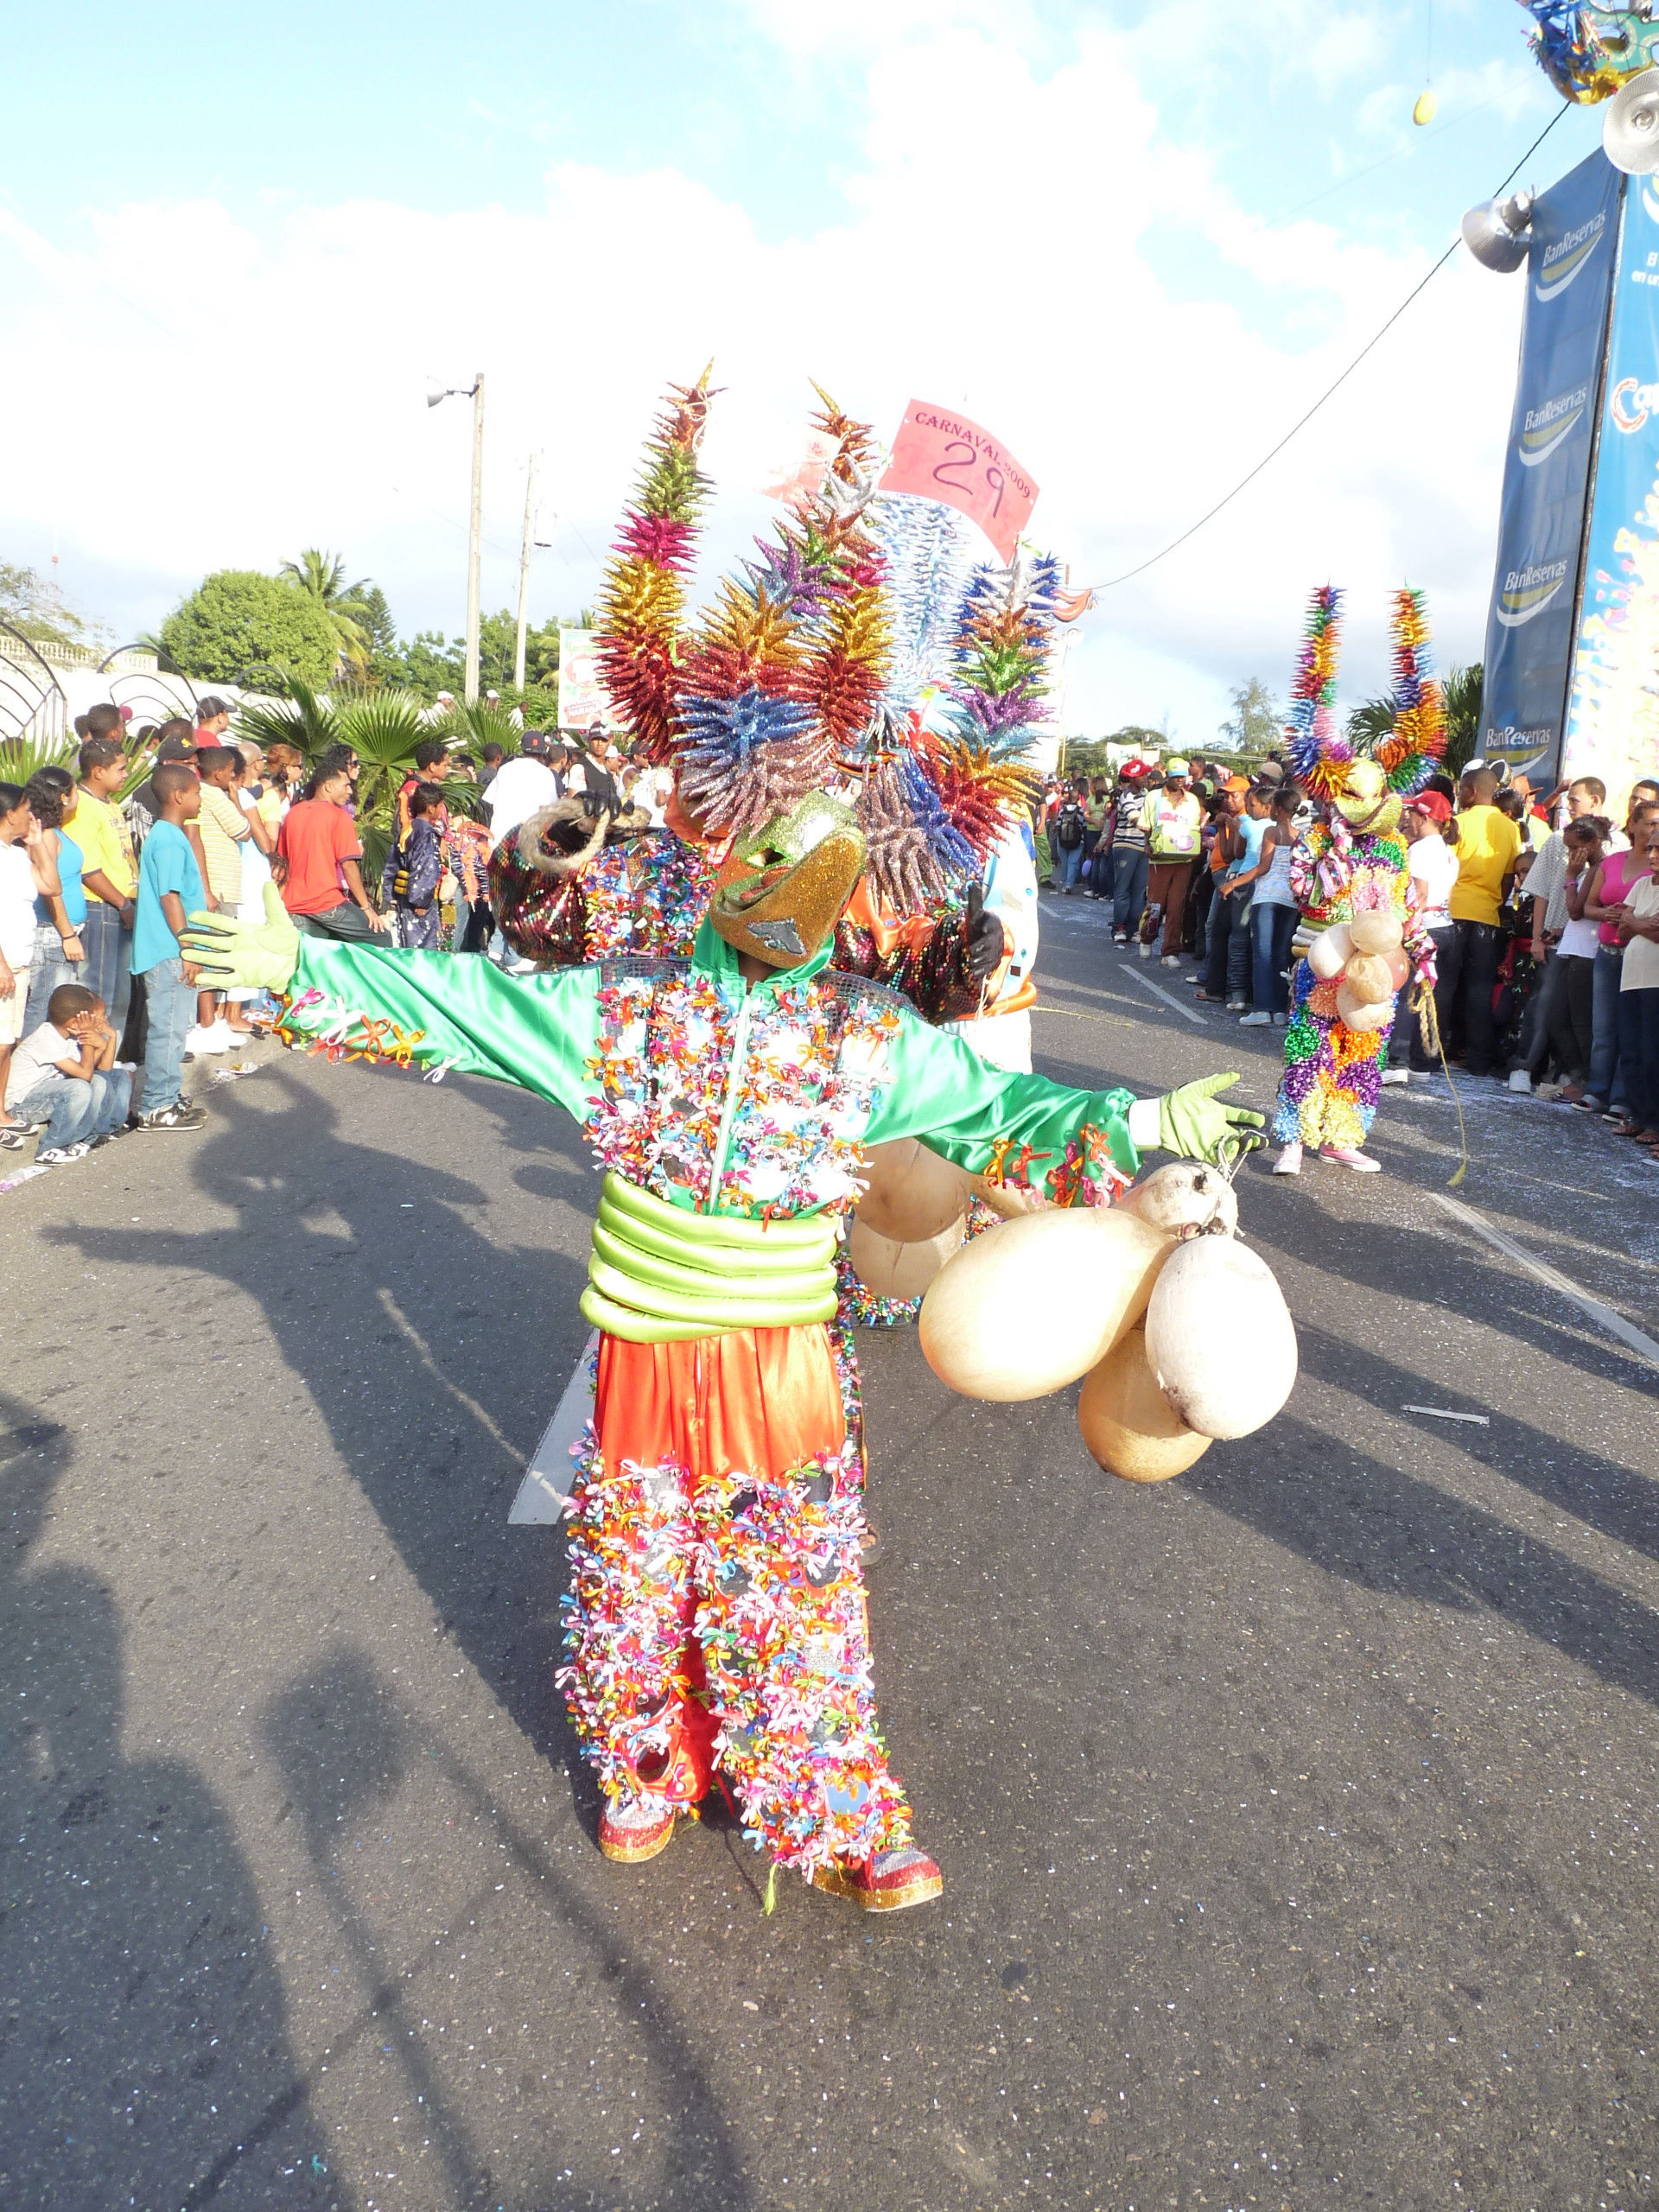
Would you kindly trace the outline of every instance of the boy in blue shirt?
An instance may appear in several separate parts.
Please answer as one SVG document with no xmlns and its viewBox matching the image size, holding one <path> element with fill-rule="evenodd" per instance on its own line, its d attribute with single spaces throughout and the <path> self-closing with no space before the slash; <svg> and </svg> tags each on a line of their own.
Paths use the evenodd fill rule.
<svg viewBox="0 0 1659 2212">
<path fill-rule="evenodd" d="M 194 978 L 187 979 L 180 949 L 188 914 L 207 905 L 200 872 L 184 827 L 200 810 L 200 786 L 193 770 L 179 761 L 158 765 L 150 781 L 161 813 L 143 844 L 133 932 L 131 973 L 144 981 L 148 1022 L 143 1084 L 137 1108 L 137 1127 L 150 1130 L 194 1129 L 205 1124 L 205 1109 L 184 1104 L 180 1096 L 185 1041 L 196 1010 Z"/>
</svg>

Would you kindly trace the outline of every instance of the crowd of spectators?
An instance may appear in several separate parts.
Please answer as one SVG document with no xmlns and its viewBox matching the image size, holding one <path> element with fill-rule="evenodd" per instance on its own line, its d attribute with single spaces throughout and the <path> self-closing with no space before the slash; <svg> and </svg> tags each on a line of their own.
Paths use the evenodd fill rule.
<svg viewBox="0 0 1659 2212">
<path fill-rule="evenodd" d="M 1382 1082 L 1399 1086 L 1447 1065 L 1549 1102 L 1597 1114 L 1647 1150 L 1659 1149 L 1659 779 L 1637 781 L 1618 822 L 1607 813 L 1605 785 L 1588 775 L 1541 795 L 1526 775 L 1478 760 L 1457 780 L 1438 774 L 1407 802 L 1402 818 L 1413 912 L 1435 947 L 1434 1057 L 1409 992 L 1400 995 Z M 1044 793 L 1039 825 L 1050 868 L 1044 888 L 1111 904 L 1113 944 L 1188 972 L 1198 1001 L 1218 1006 L 1249 1027 L 1286 1026 L 1300 914 L 1290 880 L 1294 847 L 1319 810 L 1275 756 L 1244 773 L 1196 758 L 1051 781 Z"/>
<path fill-rule="evenodd" d="M 338 744 L 308 764 L 293 746 L 232 741 L 231 706 L 209 696 L 196 712 L 130 738 L 124 712 L 106 702 L 78 717 L 76 766 L 43 766 L 22 786 L 0 781 L 0 1150 L 19 1154 L 34 1136 L 35 1166 L 64 1166 L 130 1131 L 192 1131 L 205 1124 L 205 1109 L 186 1090 L 187 1071 L 268 1031 L 278 1009 L 264 994 L 205 990 L 180 949 L 188 916 L 207 911 L 259 923 L 271 884 L 296 926 L 308 935 L 470 954 L 502 950 L 489 906 L 488 861 L 494 842 L 537 808 L 586 785 L 623 798 L 660 823 L 666 796 L 657 776 L 636 776 L 599 733 L 565 739 L 528 729 L 515 756 L 492 742 L 473 755 L 439 734 L 420 743 L 397 799 L 383 868 L 370 883 L 356 796 L 362 765 L 350 746 Z M 149 770 L 123 802 L 120 797 L 148 755 Z"/>
<path fill-rule="evenodd" d="M 196 1130 L 206 1115 L 185 1089 L 187 1069 L 268 1029 L 276 1009 L 263 995 L 204 991 L 180 950 L 188 915 L 207 910 L 261 921 L 270 884 L 300 930 L 322 938 L 506 957 L 489 905 L 488 857 L 498 841 L 539 809 L 583 789 L 660 825 L 671 795 L 665 776 L 636 773 L 603 736 L 525 731 L 514 755 L 488 743 L 474 756 L 438 733 L 419 744 L 397 800 L 378 875 L 365 881 L 357 755 L 341 744 L 308 764 L 292 746 L 230 741 L 232 709 L 209 696 L 196 715 L 140 734 L 153 749 L 149 772 L 123 803 L 136 758 L 122 711 L 106 703 L 78 718 L 78 767 L 42 766 L 23 788 L 0 782 L 0 1148 L 16 1153 L 37 1135 L 36 1165 L 63 1166 L 128 1131 Z M 1539 797 L 1526 777 L 1478 762 L 1457 783 L 1436 775 L 1404 808 L 1411 908 L 1436 949 L 1438 1046 L 1450 1065 L 1605 1119 L 1646 1149 L 1659 1149 L 1659 780 L 1638 781 L 1617 824 L 1592 776 Z M 1039 812 L 1046 889 L 1110 904 L 1113 945 L 1187 973 L 1198 998 L 1255 1027 L 1285 1026 L 1300 915 L 1292 880 L 1293 855 L 1318 809 L 1276 758 L 1245 774 L 1201 758 L 1051 782 Z M 1436 1068 L 1409 992 L 1400 995 L 1383 1083 L 1401 1085 Z"/>
</svg>

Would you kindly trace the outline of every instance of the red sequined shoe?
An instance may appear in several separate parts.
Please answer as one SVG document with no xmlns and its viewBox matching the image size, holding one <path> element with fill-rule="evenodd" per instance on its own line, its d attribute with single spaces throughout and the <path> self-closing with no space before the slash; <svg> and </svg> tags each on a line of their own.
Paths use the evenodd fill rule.
<svg viewBox="0 0 1659 2212">
<path fill-rule="evenodd" d="M 660 1796 L 642 1792 L 608 1801 L 601 1815 L 598 1834 L 600 1850 L 608 1859 L 624 1863 L 641 1863 L 659 1855 L 672 1840 L 677 1808 Z"/>
<path fill-rule="evenodd" d="M 943 1878 L 937 1866 L 920 1850 L 912 1846 L 878 1852 L 861 1862 L 837 1863 L 817 1870 L 811 1877 L 814 1886 L 854 1900 L 864 1910 L 880 1911 L 900 1910 L 936 1899 L 943 1891 Z"/>
</svg>

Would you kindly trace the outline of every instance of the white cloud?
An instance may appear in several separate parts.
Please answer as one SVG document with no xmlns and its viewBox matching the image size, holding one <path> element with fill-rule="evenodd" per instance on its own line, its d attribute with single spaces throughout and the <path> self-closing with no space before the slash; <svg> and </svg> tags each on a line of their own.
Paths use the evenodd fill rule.
<svg viewBox="0 0 1659 2212">
<path fill-rule="evenodd" d="M 88 243 L 72 251 L 0 213 L 0 280 L 20 307 L 0 337 L 0 518 L 15 558 L 60 533 L 67 588 L 96 580 L 127 631 L 154 620 L 207 568 L 272 564 L 308 543 L 336 547 L 384 584 L 405 624 L 459 628 L 469 426 L 462 402 L 427 410 L 424 380 L 488 377 L 487 604 L 512 596 L 524 455 L 540 447 L 546 507 L 563 519 L 537 580 L 537 614 L 584 604 L 661 386 L 715 359 L 722 397 L 706 450 L 722 493 L 710 545 L 727 558 L 767 512 L 749 490 L 801 435 L 811 376 L 886 429 L 913 393 L 960 404 L 1001 435 L 1044 486 L 1035 527 L 1088 582 L 1130 567 L 1186 527 L 1275 442 L 1408 290 L 1424 264 L 1307 221 L 1271 226 L 1243 214 L 1203 162 L 1169 144 L 1127 41 L 1085 24 L 1071 59 L 1039 79 L 1007 37 L 950 8 L 904 0 L 861 12 L 853 29 L 869 46 L 868 134 L 845 223 L 812 237 L 765 242 L 743 211 L 671 169 L 624 177 L 571 165 L 550 172 L 544 212 L 433 214 L 383 202 L 266 210 L 257 232 L 213 203 L 137 203 L 95 216 Z M 1520 292 L 1455 263 L 1291 451 L 1188 548 L 1103 600 L 1073 661 L 1074 722 L 1085 729 L 1174 710 L 1191 742 L 1210 735 L 1228 683 L 1256 673 L 1283 691 L 1307 588 L 1331 577 L 1352 587 L 1355 687 L 1383 683 L 1386 592 L 1402 580 L 1427 585 L 1436 624 L 1460 656 L 1479 652 Z M 1249 309 L 1200 297 L 1147 257 L 1152 224 L 1224 262 Z M 820 16 L 765 7 L 774 35 L 805 52 Z"/>
</svg>

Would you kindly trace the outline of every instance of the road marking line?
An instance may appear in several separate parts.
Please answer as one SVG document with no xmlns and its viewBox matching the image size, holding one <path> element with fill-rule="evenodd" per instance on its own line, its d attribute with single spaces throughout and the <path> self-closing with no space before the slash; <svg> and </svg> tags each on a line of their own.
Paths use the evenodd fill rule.
<svg viewBox="0 0 1659 2212">
<path fill-rule="evenodd" d="M 1659 1344 L 1612 1309 L 1536 1258 L 1512 1238 L 1491 1224 L 1475 1210 L 1442 1194 L 1431 1193 L 1436 1205 L 1522 1267 L 1541 1283 L 1568 1299 L 1599 1325 L 1642 1357 L 1659 1368 Z"/>
<path fill-rule="evenodd" d="M 415 1348 L 423 1365 L 450 1395 L 467 1409 L 497 1444 L 512 1459 L 523 1461 L 524 1455 L 503 1433 L 487 1412 L 476 1400 L 446 1376 L 419 1332 L 403 1313 L 390 1290 L 381 1287 L 378 1294 L 384 1309 Z"/>
<path fill-rule="evenodd" d="M 1402 1411 L 1459 1422 L 1491 1427 L 1489 1416 L 1450 1409 L 1408 1403 L 1402 1405 Z"/>
<path fill-rule="evenodd" d="M 1103 1015 L 1039 1000 L 1032 1008 L 1033 1012 L 1084 1020 L 1103 1026 L 1135 1027 L 1128 1017 L 1118 1015 Z"/>
<path fill-rule="evenodd" d="M 1124 972 L 1153 995 L 1196 1025 L 1204 1026 L 1206 1018 L 1195 1008 L 1186 1006 L 1135 968 L 1128 966 Z"/>
</svg>

